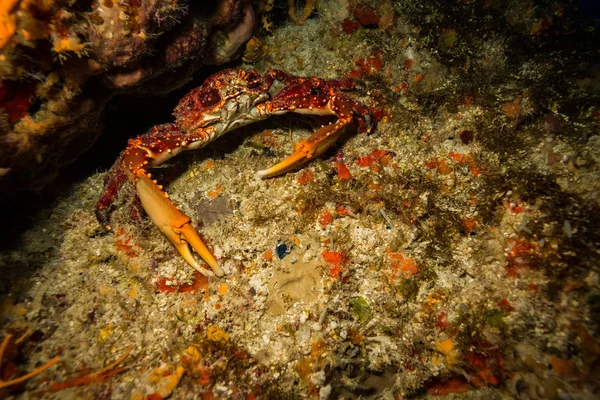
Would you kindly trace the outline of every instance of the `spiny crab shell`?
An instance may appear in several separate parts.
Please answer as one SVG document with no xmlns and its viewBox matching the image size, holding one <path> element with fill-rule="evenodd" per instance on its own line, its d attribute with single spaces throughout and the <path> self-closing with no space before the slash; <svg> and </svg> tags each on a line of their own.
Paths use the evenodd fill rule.
<svg viewBox="0 0 600 400">
<path fill-rule="evenodd" d="M 269 91 L 272 81 L 264 78 L 262 74 L 251 71 L 230 69 L 211 76 L 200 87 L 192 89 L 189 93 L 184 96 L 174 110 L 177 125 L 183 132 L 190 133 L 213 124 L 216 131 L 233 129 L 228 124 L 242 123 L 241 116 L 249 112 L 256 104 L 264 102 L 270 98 Z"/>
</svg>

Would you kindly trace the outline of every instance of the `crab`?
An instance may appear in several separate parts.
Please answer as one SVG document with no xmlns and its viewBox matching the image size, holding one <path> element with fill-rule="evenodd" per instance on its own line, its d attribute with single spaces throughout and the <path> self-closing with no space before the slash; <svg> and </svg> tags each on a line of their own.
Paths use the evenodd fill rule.
<svg viewBox="0 0 600 400">
<path fill-rule="evenodd" d="M 178 209 L 147 170 L 168 160 L 184 150 L 198 149 L 236 128 L 277 115 L 293 112 L 302 114 L 329 115 L 337 117 L 336 121 L 323 126 L 307 139 L 300 141 L 294 145 L 294 153 L 275 165 L 256 174 L 262 178 L 273 177 L 293 170 L 321 154 L 334 144 L 347 126 L 357 120 L 361 131 L 369 132 L 373 129 L 372 117 L 368 107 L 346 95 L 346 91 L 363 90 L 359 82 L 347 79 L 335 80 L 294 76 L 279 70 L 269 69 L 265 74 L 239 69 L 228 69 L 212 75 L 199 87 L 192 90 L 180 100 L 174 111 L 175 122 L 154 126 L 147 133 L 130 140 L 106 178 L 104 190 L 96 206 L 96 218 L 105 229 L 111 230 L 109 221 L 113 203 L 118 192 L 128 182 L 133 182 L 142 207 L 157 227 L 172 243 L 187 263 L 205 276 L 224 276 L 224 271 L 192 226 L 191 219 Z M 210 268 L 201 265 L 191 251 L 190 246 Z M 276 80 L 284 87 L 272 94 Z"/>
</svg>

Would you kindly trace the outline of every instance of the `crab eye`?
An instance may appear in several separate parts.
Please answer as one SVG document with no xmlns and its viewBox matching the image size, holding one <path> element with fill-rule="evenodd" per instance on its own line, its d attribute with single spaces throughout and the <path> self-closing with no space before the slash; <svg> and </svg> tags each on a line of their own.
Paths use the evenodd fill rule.
<svg viewBox="0 0 600 400">
<path fill-rule="evenodd" d="M 221 98 L 218 90 L 213 88 L 212 89 L 200 92 L 197 99 L 201 106 L 205 107 L 209 107 L 214 105 L 220 102 Z"/>
</svg>

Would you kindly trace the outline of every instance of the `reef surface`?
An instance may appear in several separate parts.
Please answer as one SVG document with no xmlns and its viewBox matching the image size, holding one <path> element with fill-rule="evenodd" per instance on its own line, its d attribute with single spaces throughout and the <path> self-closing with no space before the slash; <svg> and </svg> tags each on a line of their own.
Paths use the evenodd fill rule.
<svg viewBox="0 0 600 400">
<path fill-rule="evenodd" d="M 352 96 L 370 106 L 378 125 L 370 136 L 349 130 L 335 147 L 297 171 L 263 181 L 254 174 L 293 152 L 293 143 L 310 135 L 323 121 L 309 116 L 275 117 L 230 133 L 204 149 L 179 155 L 151 172 L 178 206 L 197 223 L 199 231 L 227 273 L 224 278 L 204 278 L 190 268 L 147 217 L 132 218 L 133 189 L 124 191 L 112 220 L 113 232 L 103 233 L 93 214 L 107 170 L 105 148 L 114 160 L 128 139 L 169 118 L 175 100 L 213 71 L 200 70 L 193 83 L 163 99 L 124 99 L 107 106 L 107 129 L 120 125 L 120 136 L 110 132 L 64 176 L 24 205 L 14 203 L 24 195 L 9 196 L 14 211 L 2 228 L 3 247 L 0 253 L 2 332 L 17 337 L 32 329 L 4 360 L 1 379 L 30 372 L 58 355 L 60 361 L 20 385 L 0 389 L 4 398 L 77 398 L 386 399 L 443 397 L 486 398 L 598 398 L 600 377 L 600 270 L 599 265 L 600 135 L 598 25 L 585 3 L 557 2 L 331 0 L 298 2 L 291 19 L 285 6 L 268 1 L 254 2 L 259 26 L 241 62 L 227 65 L 264 71 L 271 66 L 295 75 L 360 79 L 367 89 Z M 167 119 L 126 122 L 158 108 Z M 125 133 L 122 124 L 139 130 Z"/>
</svg>

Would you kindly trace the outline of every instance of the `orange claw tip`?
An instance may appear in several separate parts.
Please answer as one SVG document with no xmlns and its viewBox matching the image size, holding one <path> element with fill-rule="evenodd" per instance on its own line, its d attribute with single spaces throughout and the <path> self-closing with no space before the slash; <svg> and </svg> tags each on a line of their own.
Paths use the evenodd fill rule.
<svg viewBox="0 0 600 400">
<path fill-rule="evenodd" d="M 138 178 L 136 186 L 137 192 L 143 207 L 150 218 L 163 234 L 170 240 L 187 263 L 203 275 L 208 276 L 216 275 L 220 277 L 224 275 L 224 273 L 208 249 L 191 226 L 189 217 L 184 214 L 169 200 L 164 192 L 144 174 L 138 173 Z M 190 245 L 198 254 L 212 269 L 212 271 L 204 268 L 197 262 L 190 249 Z"/>
<path fill-rule="evenodd" d="M 289 171 L 301 165 L 310 159 L 304 151 L 298 150 L 293 153 L 289 156 L 280 162 L 273 166 L 267 169 L 263 170 L 257 172 L 257 176 L 264 179 L 280 175 Z"/>
<path fill-rule="evenodd" d="M 176 245 L 177 249 L 185 260 L 200 273 L 207 276 L 215 275 L 222 278 L 225 274 L 212 254 L 189 223 L 180 228 L 180 233 L 183 239 L 180 245 Z M 210 267 L 212 271 L 206 269 L 199 265 L 193 256 L 188 246 L 188 243 Z"/>
<path fill-rule="evenodd" d="M 260 178 L 267 178 L 282 174 L 291 170 L 303 164 L 313 158 L 322 154 L 335 143 L 343 131 L 343 129 L 348 123 L 348 121 L 339 120 L 335 123 L 324 126 L 318 130 L 310 137 L 306 140 L 300 141 L 294 145 L 296 151 L 282 161 L 270 168 L 256 172 Z"/>
</svg>

